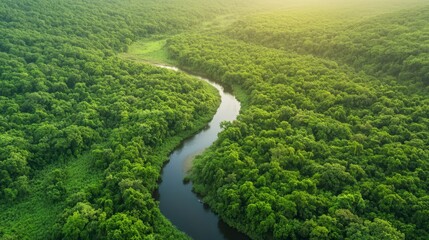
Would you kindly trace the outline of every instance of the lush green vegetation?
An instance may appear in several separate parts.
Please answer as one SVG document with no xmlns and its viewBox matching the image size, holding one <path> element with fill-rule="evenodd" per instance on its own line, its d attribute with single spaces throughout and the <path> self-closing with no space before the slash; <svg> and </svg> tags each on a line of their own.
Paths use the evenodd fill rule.
<svg viewBox="0 0 429 240">
<path fill-rule="evenodd" d="M 117 52 L 127 50 L 128 45 L 135 40 L 155 34 L 172 33 L 182 31 L 214 14 L 212 10 L 185 0 L 179 3 L 152 1 L 73 1 L 27 0 L 19 1 L 5 0 L 0 3 L 0 131 L 0 239 L 45 239 L 49 238 L 82 239 L 99 239 L 184 238 L 183 234 L 174 229 L 162 216 L 151 194 L 156 189 L 160 170 L 167 155 L 181 140 L 203 126 L 210 119 L 218 104 L 216 91 L 207 85 L 184 75 L 122 60 L 116 56 Z M 192 6 L 198 7 L 200 14 L 191 14 L 196 10 Z"/>
<path fill-rule="evenodd" d="M 166 41 L 165 37 L 159 36 L 160 37 L 151 38 L 138 41 L 129 46 L 127 52 L 121 53 L 120 56 L 124 59 L 140 62 L 158 64 L 168 64 L 173 66 L 177 63 L 169 58 L 168 59 L 168 54 L 166 48 L 164 48 Z"/>
<path fill-rule="evenodd" d="M 307 11 L 257 14 L 236 22 L 225 31 L 229 37 L 288 51 L 292 51 L 302 54 L 310 54 L 335 60 L 341 63 L 345 63 L 355 68 L 377 76 L 383 76 L 390 75 L 405 81 L 423 82 L 429 85 L 429 44 L 427 40 L 429 32 L 428 22 L 429 14 L 429 6 L 425 6 L 370 18 L 356 19 L 359 15 L 355 13 L 327 10 L 325 12 Z"/>
<path fill-rule="evenodd" d="M 25 239 L 26 232 L 32 233 L 32 238 L 42 238 L 45 231 L 52 230 L 51 227 L 64 207 L 63 201 L 48 201 L 47 197 L 54 199 L 60 199 L 66 196 L 65 194 L 72 194 L 77 192 L 81 189 L 98 182 L 102 177 L 101 172 L 93 168 L 89 153 L 76 159 L 71 159 L 65 164 L 60 163 L 51 165 L 40 171 L 29 181 L 28 188 L 28 193 L 22 201 L 15 201 L 13 207 L 7 204 L 2 204 L 0 207 L 2 211 L 0 215 L 0 220 L 3 231 L 12 232 L 2 236 L 2 239 L 15 238 Z"/>
<path fill-rule="evenodd" d="M 196 191 L 204 196 L 204 200 L 231 225 L 257 239 L 427 239 L 429 235 L 428 217 L 429 131 L 429 99 L 426 75 L 427 34 L 429 19 L 427 7 L 366 19 L 363 23 L 354 17 L 337 27 L 337 21 L 323 13 L 313 16 L 309 25 L 306 18 L 293 18 L 280 13 L 247 16 L 221 31 L 187 34 L 175 37 L 168 41 L 168 51 L 180 64 L 201 72 L 228 85 L 239 86 L 248 95 L 248 101 L 238 120 L 231 124 L 225 124 L 217 142 L 195 163 L 191 176 Z M 422 60 L 412 69 L 406 64 L 417 56 Z M 334 32 L 336 36 L 328 36 L 328 32 Z"/>
<path fill-rule="evenodd" d="M 60 0 L 2 0 L 0 7 L 0 239 L 179 239 L 186 238 L 162 216 L 152 196 L 168 153 L 183 139 L 204 126 L 219 104 L 215 90 L 203 83 L 185 75 L 140 64 L 141 60 L 153 63 L 176 63 L 233 87 L 243 102 L 243 110 L 237 121 L 225 124 L 217 142 L 195 164 L 191 176 L 195 189 L 226 222 L 256 239 L 429 239 L 429 74 L 429 10 L 428 6 L 399 10 L 424 1 L 385 0 L 364 7 L 361 1 L 342 3 L 343 9 L 326 8 L 317 1 L 269 1 L 127 0 Z M 329 4 L 339 4 L 340 0 L 330 0 Z M 168 39 L 171 35 L 191 31 Z"/>
</svg>

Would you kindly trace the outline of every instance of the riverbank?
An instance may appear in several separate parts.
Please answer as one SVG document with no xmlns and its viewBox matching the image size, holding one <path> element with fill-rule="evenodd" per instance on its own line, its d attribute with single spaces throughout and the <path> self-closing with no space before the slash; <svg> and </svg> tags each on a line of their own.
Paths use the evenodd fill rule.
<svg viewBox="0 0 429 240">
<path fill-rule="evenodd" d="M 209 83 L 217 89 L 221 97 L 221 103 L 216 113 L 208 126 L 192 137 L 184 141 L 170 156 L 170 160 L 167 165 L 163 168 L 162 175 L 162 180 L 159 186 L 158 196 L 161 212 L 176 226 L 194 239 L 245 239 L 246 237 L 226 224 L 204 204 L 200 197 L 193 193 L 192 188 L 192 183 L 183 183 L 194 157 L 203 152 L 217 139 L 218 133 L 222 131 L 221 122 L 230 121 L 234 121 L 240 112 L 240 102 L 230 93 L 226 92 L 222 86 L 216 83 L 200 77 L 196 77 Z M 172 69 L 171 67 L 165 66 L 164 67 Z"/>
<path fill-rule="evenodd" d="M 186 139 L 182 142 L 173 141 L 167 144 L 165 150 L 160 152 L 159 156 L 165 156 L 167 150 L 175 144 L 178 146 L 175 151 L 171 153 L 169 159 L 164 166 L 158 191 L 153 195 L 159 202 L 159 206 L 162 213 L 167 218 L 180 230 L 184 232 L 194 239 L 246 239 L 247 237 L 236 230 L 230 227 L 208 208 L 198 196 L 193 191 L 192 183 L 184 181 L 189 170 L 192 166 L 193 159 L 200 154 L 214 142 L 217 138 L 218 133 L 222 130 L 220 126 L 222 122 L 235 120 L 239 113 L 241 104 L 231 92 L 238 92 L 240 97 L 245 100 L 245 96 L 238 87 L 225 91 L 224 87 L 217 82 L 193 75 L 195 77 L 209 84 L 216 89 L 221 98 L 219 107 L 208 125 L 195 135 Z M 145 63 L 175 71 L 182 71 L 176 67 L 178 63 L 168 59 L 166 50 L 164 47 L 166 40 L 155 39 L 152 43 L 148 40 L 143 40 L 130 46 L 128 52 L 120 55 L 124 59 Z M 184 138 L 177 136 L 176 141 Z M 186 74 L 191 75 L 185 68 Z"/>
</svg>

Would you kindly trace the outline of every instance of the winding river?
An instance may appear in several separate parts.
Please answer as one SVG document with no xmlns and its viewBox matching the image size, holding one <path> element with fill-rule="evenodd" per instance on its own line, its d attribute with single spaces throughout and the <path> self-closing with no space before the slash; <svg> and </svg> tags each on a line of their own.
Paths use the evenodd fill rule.
<svg viewBox="0 0 429 240">
<path fill-rule="evenodd" d="M 220 124 L 223 121 L 232 121 L 236 119 L 240 109 L 240 104 L 233 95 L 225 91 L 222 86 L 207 79 L 196 77 L 209 83 L 219 91 L 222 101 L 215 115 L 207 127 L 192 137 L 184 141 L 170 156 L 170 160 L 164 167 L 162 171 L 162 181 L 159 186 L 157 199 L 160 203 L 160 210 L 176 227 L 187 234 L 192 238 L 197 240 L 202 239 L 206 240 L 231 239 L 249 239 L 244 235 L 230 227 L 225 223 L 204 204 L 192 190 L 192 183 L 182 183 L 187 171 L 188 171 L 195 156 L 201 153 L 213 143 L 217 138 L 217 134 L 221 131 Z M 180 72 L 179 68 L 162 65 L 157 66 Z"/>
</svg>

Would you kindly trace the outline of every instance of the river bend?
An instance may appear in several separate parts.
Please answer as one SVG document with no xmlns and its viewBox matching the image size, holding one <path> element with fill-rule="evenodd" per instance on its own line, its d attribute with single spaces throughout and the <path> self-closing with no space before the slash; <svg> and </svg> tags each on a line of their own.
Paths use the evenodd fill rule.
<svg viewBox="0 0 429 240">
<path fill-rule="evenodd" d="M 158 197 L 161 212 L 179 229 L 187 234 L 192 238 L 197 240 L 248 239 L 245 235 L 230 227 L 225 223 L 204 204 L 192 190 L 192 183 L 184 184 L 183 180 L 192 163 L 195 156 L 201 153 L 213 143 L 217 139 L 217 135 L 221 130 L 220 123 L 224 121 L 232 121 L 236 119 L 240 109 L 240 104 L 236 98 L 231 94 L 225 91 L 222 86 L 207 79 L 195 76 L 200 79 L 209 83 L 218 90 L 222 101 L 216 113 L 208 126 L 192 137 L 184 141 L 169 157 L 169 161 L 164 167 L 162 171 L 162 181 L 159 186 L 157 199 Z M 162 65 L 156 65 L 158 66 L 179 72 L 179 68 Z"/>
</svg>

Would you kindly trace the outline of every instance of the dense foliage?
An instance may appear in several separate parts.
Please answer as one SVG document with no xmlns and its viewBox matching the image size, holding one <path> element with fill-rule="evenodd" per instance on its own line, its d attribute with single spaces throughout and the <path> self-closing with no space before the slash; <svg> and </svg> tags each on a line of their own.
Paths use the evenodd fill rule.
<svg viewBox="0 0 429 240">
<path fill-rule="evenodd" d="M 349 65 L 374 75 L 381 76 L 390 75 L 405 81 L 424 82 L 427 86 L 429 82 L 429 45 L 428 41 L 429 27 L 429 6 L 387 14 L 371 18 L 355 19 L 351 20 L 342 12 L 327 11 L 322 13 L 316 11 L 304 12 L 270 13 L 253 15 L 236 22 L 225 31 L 229 37 L 259 44 L 270 47 L 292 51 L 303 54 L 311 54 L 321 57 L 326 57 Z"/>
<path fill-rule="evenodd" d="M 237 121 L 224 124 L 218 140 L 195 164 L 191 175 L 196 190 L 225 221 L 256 239 L 429 239 L 429 97 L 428 6 L 373 17 L 374 13 L 348 16 L 349 12 L 319 12 L 315 11 L 254 13 L 246 16 L 226 16 L 204 26 L 198 33 L 179 35 L 168 41 L 168 53 L 183 66 L 231 86 L 239 93 L 244 107 Z M 152 193 L 156 188 L 162 166 L 168 152 L 184 138 L 203 126 L 213 114 L 218 103 L 214 89 L 185 75 L 127 61 L 117 57 L 117 53 L 126 51 L 129 45 L 138 39 L 182 32 L 225 12 L 229 8 L 250 11 L 267 11 L 274 6 L 288 6 L 281 0 L 260 1 L 138 0 L 1 0 L 0 8 L 0 239 L 181 239 L 187 237 L 175 229 L 161 214 Z M 378 2 L 394 2 L 403 7 L 405 0 Z M 315 1 L 292 1 L 296 5 Z"/>
<path fill-rule="evenodd" d="M 183 138 L 204 125 L 212 115 L 218 103 L 216 92 L 205 84 L 181 74 L 124 61 L 116 57 L 116 52 L 125 50 L 133 40 L 152 34 L 181 31 L 210 15 L 199 5 L 201 15 L 188 13 L 194 10 L 191 6 L 184 9 L 181 3 L 165 1 L 161 7 L 158 1 L 100 1 L 4 0 L 0 5 L 0 213 L 0 239 L 45 239 L 49 237 L 72 239 L 139 239 L 159 236 L 182 237 L 162 216 L 151 194 L 156 189 L 160 170 L 168 152 Z M 104 179 L 97 179 L 70 192 L 66 185 L 71 173 L 60 168 L 81 157 L 83 153 L 92 167 L 103 173 Z M 53 219 L 61 212 L 53 212 L 54 216 L 39 216 L 44 220 L 29 222 L 18 212 L 9 213 L 19 204 L 37 196 L 48 205 L 59 206 L 65 210 L 56 225 L 43 219 Z M 40 184 L 32 179 L 50 165 L 58 166 L 45 176 Z M 40 209 L 30 206 L 34 215 L 38 215 Z M 37 186 L 38 192 L 32 186 Z"/>
<path fill-rule="evenodd" d="M 283 36 L 272 42 L 271 30 L 253 35 L 248 28 L 238 26 L 248 24 L 247 19 L 232 25 L 225 35 L 215 34 L 203 36 L 196 34 L 178 36 L 169 41 L 168 49 L 172 57 L 179 60 L 180 64 L 202 72 L 209 76 L 246 93 L 245 106 L 237 121 L 224 125 L 224 129 L 215 145 L 195 163 L 191 176 L 196 191 L 204 196 L 204 200 L 231 225 L 257 239 L 427 239 L 429 235 L 428 217 L 429 161 L 429 107 L 428 88 L 419 83 L 402 82 L 390 77 L 375 77 L 370 74 L 381 70 L 383 62 L 364 54 L 367 72 L 357 72 L 347 66 L 312 56 L 292 53 L 285 44 L 285 51 L 228 39 L 228 35 L 264 45 L 279 43 L 287 39 Z M 343 51 L 325 49 L 340 56 L 354 56 L 352 50 L 361 47 L 375 50 L 380 46 L 367 41 L 362 46 L 355 43 L 360 40 L 351 36 L 351 47 Z M 414 14 L 408 12 L 409 20 L 403 20 L 403 28 L 407 29 L 408 21 L 429 21 L 419 15 L 425 11 L 416 10 Z M 269 27 L 283 29 L 281 22 L 271 21 L 266 18 L 263 27 L 258 26 L 257 31 Z M 407 46 L 415 45 L 424 48 L 424 43 L 414 37 L 419 37 L 417 33 L 412 36 Z M 291 49 L 306 48 L 306 44 L 297 40 Z M 401 22 L 395 15 L 393 19 L 383 21 Z M 248 32 L 247 38 L 239 35 Z M 409 57 L 405 52 L 403 58 Z"/>
</svg>

